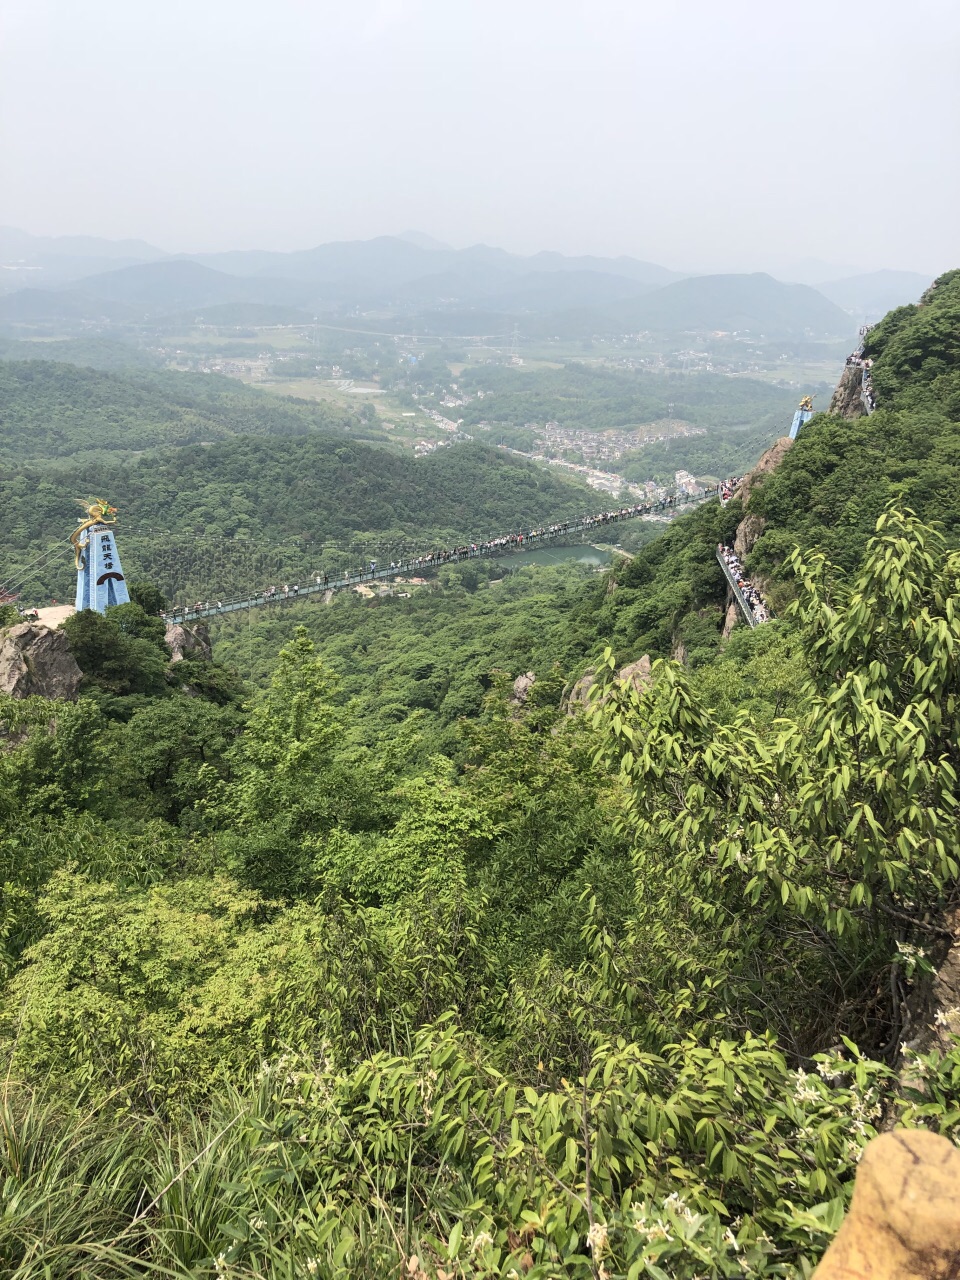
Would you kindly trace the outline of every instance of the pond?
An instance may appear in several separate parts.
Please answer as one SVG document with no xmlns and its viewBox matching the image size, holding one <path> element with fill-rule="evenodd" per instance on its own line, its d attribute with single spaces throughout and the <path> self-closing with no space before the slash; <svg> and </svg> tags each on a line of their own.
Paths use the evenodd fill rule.
<svg viewBox="0 0 960 1280">
<path fill-rule="evenodd" d="M 587 544 L 545 547 L 516 553 L 504 559 L 504 564 L 513 569 L 527 564 L 544 565 L 554 565 L 572 561 L 584 564 L 594 568 L 601 568 L 609 565 L 613 557 L 611 550 Z"/>
</svg>

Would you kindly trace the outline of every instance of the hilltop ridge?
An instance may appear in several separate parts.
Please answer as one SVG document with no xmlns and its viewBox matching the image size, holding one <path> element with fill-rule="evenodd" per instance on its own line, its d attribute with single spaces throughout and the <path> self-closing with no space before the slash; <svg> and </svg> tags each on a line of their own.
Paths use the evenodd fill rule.
<svg viewBox="0 0 960 1280">
<path fill-rule="evenodd" d="M 377 312 L 376 328 L 390 323 L 383 311 L 408 328 L 412 319 L 427 332 L 449 332 L 449 317 L 465 314 L 461 331 L 473 332 L 482 312 L 484 328 L 494 330 L 510 316 L 530 334 L 623 332 L 645 327 L 666 332 L 703 329 L 740 330 L 769 334 L 844 334 L 851 327 L 847 314 L 811 286 L 786 284 L 762 273 L 687 277 L 658 265 L 625 256 L 567 255 L 544 250 L 526 257 L 481 244 L 458 250 L 405 237 L 383 236 L 364 241 L 343 241 L 290 252 L 251 250 L 169 256 L 144 245 L 142 262 L 130 259 L 136 245 L 115 245 L 112 260 L 91 243 L 88 270 L 77 270 L 77 259 L 64 257 L 64 271 L 57 271 L 56 245 L 34 245 L 31 269 L 15 264 L 0 276 L 0 321 L 15 325 L 44 320 L 108 317 L 115 322 L 165 316 L 187 308 L 239 303 L 288 307 L 335 315 L 344 309 Z M 912 286 L 909 274 L 884 276 L 882 287 L 909 299 Z M 850 297 L 841 288 L 837 295 L 847 307 Z M 27 249 L 33 240 L 20 236 Z"/>
</svg>

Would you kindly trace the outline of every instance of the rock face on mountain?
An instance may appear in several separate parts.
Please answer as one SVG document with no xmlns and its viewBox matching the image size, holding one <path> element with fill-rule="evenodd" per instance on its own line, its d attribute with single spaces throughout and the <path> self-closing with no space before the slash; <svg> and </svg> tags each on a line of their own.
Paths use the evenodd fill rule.
<svg viewBox="0 0 960 1280">
<path fill-rule="evenodd" d="M 862 400 L 862 371 L 860 365 L 847 365 L 844 370 L 833 394 L 828 411 L 832 415 L 838 416 L 851 420 L 866 416 L 866 409 Z"/>
<path fill-rule="evenodd" d="M 630 684 L 638 692 L 642 692 L 652 684 L 651 659 L 646 653 L 636 662 L 626 665 L 617 672 L 617 680 L 622 684 Z M 564 700 L 567 711 L 572 714 L 579 708 L 589 706 L 589 692 L 595 682 L 595 673 L 589 670 L 578 680 Z"/>
<path fill-rule="evenodd" d="M 752 489 L 762 477 L 768 474 L 777 468 L 794 442 L 788 437 L 781 437 L 764 452 L 754 468 L 744 476 L 734 495 L 740 498 L 746 507 Z"/>
<path fill-rule="evenodd" d="M 529 671 L 516 677 L 513 683 L 510 703 L 516 706 L 523 705 L 528 699 L 530 692 L 536 680 L 536 675 L 533 671 Z"/>
<path fill-rule="evenodd" d="M 618 671 L 618 680 L 623 684 L 630 684 L 638 692 L 642 692 L 652 684 L 651 665 L 650 656 L 645 654 L 640 659 L 633 663 L 625 666 Z"/>
<path fill-rule="evenodd" d="M 903 1042 L 913 1053 L 926 1054 L 933 1050 L 948 1053 L 954 1036 L 960 1035 L 960 909 L 945 913 L 939 922 L 937 935 L 927 949 L 935 970 L 918 981 L 901 1008 Z M 903 1076 L 909 1076 L 912 1069 L 909 1058 L 903 1068 Z"/>
<path fill-rule="evenodd" d="M 771 473 L 780 465 L 793 443 L 789 437 L 782 437 L 763 453 L 755 467 L 745 475 L 735 493 L 746 507 L 752 491 L 760 480 Z M 750 554 L 762 534 L 766 524 L 764 517 L 748 510 L 737 527 L 733 542 L 733 548 L 742 562 Z M 724 622 L 721 639 L 727 640 L 741 619 L 740 611 L 732 590 L 728 588 Z M 753 581 L 763 595 L 767 595 L 767 585 L 762 578 L 754 574 Z"/>
<path fill-rule="evenodd" d="M 738 525 L 734 541 L 734 549 L 741 560 L 749 554 L 758 540 L 766 524 L 765 519 L 758 514 L 748 513 Z"/>
<path fill-rule="evenodd" d="M 202 623 L 197 623 L 190 627 L 177 623 L 168 625 L 165 634 L 165 642 L 172 652 L 171 665 L 180 661 L 187 657 L 196 657 L 206 660 L 212 659 L 212 646 L 207 627 Z"/>
<path fill-rule="evenodd" d="M 23 622 L 0 633 L 0 691 L 16 699 L 38 696 L 54 700 L 76 700 L 83 674 L 70 651 L 66 634 L 41 624 Z"/>
<path fill-rule="evenodd" d="M 740 607 L 732 597 L 732 593 L 728 588 L 726 609 L 724 619 L 724 624 L 721 635 L 721 640 L 727 640 L 741 619 Z"/>
<path fill-rule="evenodd" d="M 948 1139 L 928 1131 L 903 1129 L 881 1135 L 866 1146 L 857 1171 L 850 1211 L 815 1272 L 813 1280 L 942 1280 L 956 1275 L 960 1254 L 960 1152 Z"/>
</svg>

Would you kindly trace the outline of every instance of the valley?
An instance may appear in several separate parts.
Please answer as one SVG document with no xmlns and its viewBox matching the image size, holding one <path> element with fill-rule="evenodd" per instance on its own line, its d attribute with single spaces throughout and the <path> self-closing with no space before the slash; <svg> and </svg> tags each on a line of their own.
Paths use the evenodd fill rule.
<svg viewBox="0 0 960 1280">
<path fill-rule="evenodd" d="M 960 6 L 939 0 L 804 5 L 372 0 L 359 4 L 12 0 L 0 24 L 0 1280 L 960 1280 L 960 166 L 956 165 Z"/>
<path fill-rule="evenodd" d="M 33 1105 L 38 1143 L 86 1130 L 97 1169 L 119 1159 L 132 1174 L 40 1165 L 44 1203 L 60 1205 L 114 1280 L 175 1257 L 175 1274 L 275 1275 L 288 1240 L 330 1278 L 416 1263 L 422 1275 L 592 1275 L 585 1211 L 556 1181 L 583 1186 L 587 1152 L 607 1275 L 633 1276 L 655 1240 L 671 1243 L 668 1276 L 696 1280 L 707 1256 L 716 1274 L 805 1276 L 830 1243 L 847 1205 L 856 1165 L 885 1116 L 956 1139 L 954 1012 L 945 1000 L 927 1017 L 923 974 L 943 963 L 956 896 L 956 554 L 960 274 L 953 272 L 865 334 L 874 404 L 810 381 L 817 412 L 785 441 L 798 395 L 790 380 L 646 363 L 621 356 L 414 344 L 311 351 L 275 343 L 265 382 L 238 351 L 166 368 L 166 351 L 105 336 L 14 339 L 1 360 L 5 602 L 0 605 L 0 858 L 4 883 L 0 1035 L 11 1118 Z M 79 493 L 109 494 L 130 602 L 34 622 L 25 606 L 70 598 L 76 570 L 65 543 Z M 598 506 L 584 473 L 664 507 L 597 533 L 576 523 Z M 497 559 L 434 550 L 567 521 L 577 537 Z M 172 609 L 256 585 L 304 582 L 243 611 Z M 746 627 L 716 556 L 747 592 L 762 592 L 764 625 Z M 154 1201 L 128 1248 L 134 1190 L 142 1178 Z M 180 1218 L 170 1178 L 192 1214 L 214 1212 L 203 1239 Z M 407 561 L 416 567 L 387 587 L 371 564 Z M 360 566 L 367 572 L 330 598 L 322 579 Z M 38 1227 L 27 1209 L 16 1220 L 11 1257 Z M 703 481 L 736 474 L 746 478 L 710 501 Z M 69 360 L 24 358 L 32 344 L 62 348 Z M 215 1152 L 215 1191 L 192 1174 Z M 405 1215 L 409 1242 L 400 1248 L 388 1226 Z M 651 1142 L 675 1152 L 669 1163 L 647 1159 Z M 306 1182 L 332 1200 L 304 1200 Z"/>
</svg>

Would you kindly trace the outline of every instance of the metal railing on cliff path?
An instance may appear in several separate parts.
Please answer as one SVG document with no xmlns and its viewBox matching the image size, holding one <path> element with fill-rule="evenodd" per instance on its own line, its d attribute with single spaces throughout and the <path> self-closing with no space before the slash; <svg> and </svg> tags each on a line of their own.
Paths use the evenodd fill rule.
<svg viewBox="0 0 960 1280">
<path fill-rule="evenodd" d="M 760 621 L 756 618 L 731 568 L 724 558 L 719 548 L 715 554 L 730 588 L 748 626 L 752 629 L 760 625 Z"/>
<path fill-rule="evenodd" d="M 857 347 L 847 359 L 847 367 L 854 366 L 860 368 L 860 391 L 859 398 L 865 412 L 868 416 L 876 410 L 876 403 L 871 374 L 872 361 L 864 359 L 865 344 L 867 335 L 873 326 L 869 325 L 863 325 L 859 332 L 860 341 Z"/>
</svg>

